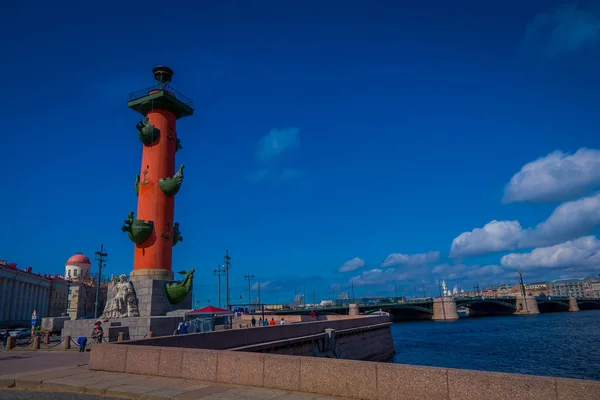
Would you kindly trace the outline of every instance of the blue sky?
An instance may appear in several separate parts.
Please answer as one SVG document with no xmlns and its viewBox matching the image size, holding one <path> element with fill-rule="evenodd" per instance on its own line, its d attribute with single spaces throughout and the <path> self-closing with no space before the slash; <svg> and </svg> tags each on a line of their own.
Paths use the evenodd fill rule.
<svg viewBox="0 0 600 400">
<path fill-rule="evenodd" d="M 125 105 L 128 93 L 152 85 L 151 67 L 164 63 L 175 70 L 173 86 L 195 101 L 195 115 L 177 123 L 184 150 L 177 153 L 177 164 L 186 164 L 186 180 L 176 199 L 176 216 L 185 241 L 174 249 L 174 270 L 196 268 L 195 299 L 216 304 L 216 278 L 211 274 L 228 248 L 232 257 L 232 299 L 247 294 L 243 276 L 250 271 L 263 285 L 263 302 L 286 301 L 304 287 L 319 299 L 332 298 L 354 279 L 357 295 L 393 294 L 394 281 L 407 292 L 424 285 L 433 294 L 437 278 L 471 289 L 474 283 L 516 282 L 515 269 L 522 268 L 529 280 L 598 274 L 600 247 L 593 236 L 600 221 L 600 202 L 594 193 L 600 183 L 599 129 L 600 5 L 593 1 L 463 2 L 378 0 L 366 2 L 190 1 L 166 8 L 163 2 L 104 2 L 96 7 L 79 1 L 63 8 L 45 2 L 4 5 L 2 68 L 4 79 L 0 109 L 3 194 L 0 198 L 0 258 L 45 272 L 62 272 L 65 259 L 80 249 L 90 257 L 103 242 L 109 254 L 108 273 L 130 272 L 133 260 L 133 245 L 119 229 L 128 212 L 137 209 L 132 177 L 140 168 L 141 146 L 134 129 L 139 117 Z"/>
</svg>

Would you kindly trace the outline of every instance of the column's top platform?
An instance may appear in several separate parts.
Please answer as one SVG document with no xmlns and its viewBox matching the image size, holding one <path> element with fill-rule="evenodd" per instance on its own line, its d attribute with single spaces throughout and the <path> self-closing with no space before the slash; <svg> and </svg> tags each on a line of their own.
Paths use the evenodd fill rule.
<svg viewBox="0 0 600 400">
<path fill-rule="evenodd" d="M 150 111 L 160 109 L 169 111 L 173 113 L 177 119 L 193 115 L 193 102 L 188 98 L 170 86 L 171 79 L 174 74 L 173 70 L 165 66 L 157 66 L 152 71 L 155 79 L 158 83 L 150 87 L 131 93 L 128 100 L 128 107 L 138 112 L 145 117 Z"/>
</svg>

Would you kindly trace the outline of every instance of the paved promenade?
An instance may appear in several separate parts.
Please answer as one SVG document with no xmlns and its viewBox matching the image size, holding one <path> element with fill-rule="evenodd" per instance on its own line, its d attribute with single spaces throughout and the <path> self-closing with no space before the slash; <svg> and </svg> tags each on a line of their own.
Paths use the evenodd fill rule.
<svg viewBox="0 0 600 400">
<path fill-rule="evenodd" d="M 0 352 L 0 375 L 9 374 L 60 367 L 84 365 L 87 365 L 89 360 L 89 352 L 80 353 L 75 351 L 52 351 L 12 351 L 8 352 Z"/>
<path fill-rule="evenodd" d="M 249 387 L 198 381 L 121 373 L 90 371 L 86 365 L 77 364 L 83 360 L 87 362 L 88 353 L 26 352 L 11 352 L 9 353 L 0 353 L 0 364 L 2 368 L 0 375 L 0 398 L 13 399 L 22 399 L 31 398 L 31 391 L 36 392 L 34 398 L 64 400 L 79 398 L 92 400 L 102 395 L 104 400 L 112 398 L 193 400 L 197 399 L 212 400 L 254 399 L 259 400 L 312 400 L 341 399 L 280 390 Z M 73 393 L 90 395 L 89 397 L 73 396 Z M 47 367 L 53 365 L 52 369 Z"/>
</svg>

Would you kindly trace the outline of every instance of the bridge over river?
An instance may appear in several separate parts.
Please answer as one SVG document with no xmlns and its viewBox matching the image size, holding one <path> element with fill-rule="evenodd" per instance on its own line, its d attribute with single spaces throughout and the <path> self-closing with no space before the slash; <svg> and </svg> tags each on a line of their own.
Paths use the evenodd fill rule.
<svg viewBox="0 0 600 400">
<path fill-rule="evenodd" d="M 482 296 L 476 297 L 460 297 L 456 298 L 444 297 L 422 299 L 393 303 L 386 303 L 370 305 L 358 305 L 358 310 L 354 307 L 343 306 L 319 308 L 318 312 L 322 314 L 331 314 L 346 315 L 355 313 L 368 314 L 382 311 L 389 313 L 394 321 L 405 320 L 451 320 L 459 318 L 457 310 L 464 310 L 467 316 L 502 315 L 531 315 L 552 312 L 573 312 L 583 310 L 600 309 L 600 298 L 550 297 L 537 297 L 527 296 L 487 298 Z M 308 315 L 313 309 L 291 309 L 277 311 L 275 315 Z"/>
</svg>

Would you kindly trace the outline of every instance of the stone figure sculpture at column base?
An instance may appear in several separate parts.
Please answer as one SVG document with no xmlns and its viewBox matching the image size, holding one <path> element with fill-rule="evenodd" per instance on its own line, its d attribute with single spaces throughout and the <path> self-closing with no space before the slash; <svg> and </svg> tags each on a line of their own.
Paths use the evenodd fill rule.
<svg viewBox="0 0 600 400">
<path fill-rule="evenodd" d="M 139 317 L 138 300 L 132 283 L 126 280 L 126 275 L 122 274 L 117 279 L 113 278 L 112 287 L 111 289 L 113 296 L 108 302 L 103 314 L 99 318 L 106 320 L 113 318 L 135 317 Z"/>
</svg>

